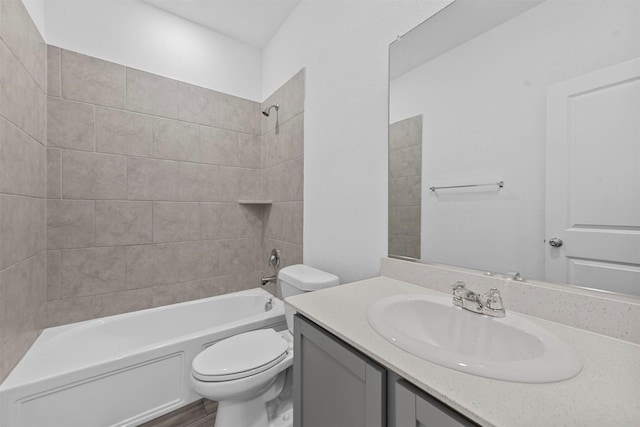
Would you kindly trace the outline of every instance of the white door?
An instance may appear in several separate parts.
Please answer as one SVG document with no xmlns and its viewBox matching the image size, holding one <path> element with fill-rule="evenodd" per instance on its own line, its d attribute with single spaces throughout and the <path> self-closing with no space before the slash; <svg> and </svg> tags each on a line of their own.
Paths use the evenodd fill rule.
<svg viewBox="0 0 640 427">
<path fill-rule="evenodd" d="M 548 89 L 547 110 L 546 237 L 546 280 L 632 294 L 640 296 L 640 58 L 629 61 L 553 85 Z M 554 236 L 561 239 L 563 245 L 554 247 L 549 244 Z"/>
</svg>

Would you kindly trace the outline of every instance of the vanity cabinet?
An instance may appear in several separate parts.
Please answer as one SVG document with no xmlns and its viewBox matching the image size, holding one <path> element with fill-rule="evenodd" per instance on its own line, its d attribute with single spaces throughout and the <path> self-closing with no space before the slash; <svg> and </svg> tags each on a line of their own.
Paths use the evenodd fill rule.
<svg viewBox="0 0 640 427">
<path fill-rule="evenodd" d="M 360 352 L 303 316 L 296 314 L 294 318 L 294 342 L 293 383 L 294 427 L 325 427 L 329 426 L 370 427 L 458 427 L 477 426 L 473 422 L 375 362 Z"/>
<path fill-rule="evenodd" d="M 294 320 L 294 362 L 293 366 L 294 412 L 293 423 L 294 427 L 325 427 L 329 426 L 370 427 L 382 427 L 386 425 L 386 373 L 385 369 L 329 333 L 296 313 Z"/>
</svg>

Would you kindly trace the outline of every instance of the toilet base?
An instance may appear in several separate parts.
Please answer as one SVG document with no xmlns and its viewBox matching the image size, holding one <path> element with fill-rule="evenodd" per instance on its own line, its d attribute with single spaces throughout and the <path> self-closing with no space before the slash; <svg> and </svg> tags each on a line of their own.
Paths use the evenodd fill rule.
<svg viewBox="0 0 640 427">
<path fill-rule="evenodd" d="M 255 427 L 268 427 L 268 420 L 267 413 L 265 409 L 265 403 L 260 399 L 254 399 L 253 401 L 247 402 L 235 402 L 231 401 L 219 402 L 215 423 L 215 427 L 236 427 L 240 426 Z"/>
<path fill-rule="evenodd" d="M 291 427 L 293 423 L 293 386 L 292 375 L 293 371 L 290 367 L 286 372 L 285 382 L 282 390 L 276 397 L 267 403 L 267 409 L 269 421 L 269 427 Z"/>
<path fill-rule="evenodd" d="M 289 410 L 281 414 L 276 418 L 270 421 L 269 427 L 293 427 L 293 410 L 289 408 Z"/>
<path fill-rule="evenodd" d="M 286 411 L 275 414 L 270 414 L 268 410 L 268 406 L 272 401 L 276 401 L 286 387 L 290 389 L 290 383 L 291 369 L 287 369 L 276 377 L 275 380 L 266 392 L 261 394 L 253 399 L 246 401 L 238 401 L 230 400 L 218 402 L 218 408 L 215 423 L 215 427 L 290 427 L 292 424 L 292 413 L 291 406 L 288 402 L 278 402 L 278 407 L 287 410 L 291 413 L 287 416 Z"/>
<path fill-rule="evenodd" d="M 269 420 L 267 420 L 260 415 L 257 417 L 243 416 L 237 417 L 235 409 L 231 409 L 231 412 L 227 411 L 227 416 L 220 422 L 219 411 L 216 418 L 215 427 L 222 427 L 231 426 L 235 427 L 242 426 L 246 426 L 263 425 L 267 427 L 293 427 L 293 409 L 290 409 L 282 413 L 278 414 L 276 418 Z M 245 414 L 245 410 L 243 410 L 241 414 Z M 262 413 L 266 415 L 263 409 Z"/>
</svg>

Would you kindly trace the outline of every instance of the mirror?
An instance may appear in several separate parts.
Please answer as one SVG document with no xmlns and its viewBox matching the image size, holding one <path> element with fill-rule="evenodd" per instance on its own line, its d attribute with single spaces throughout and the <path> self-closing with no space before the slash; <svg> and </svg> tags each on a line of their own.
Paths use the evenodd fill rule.
<svg viewBox="0 0 640 427">
<path fill-rule="evenodd" d="M 511 276 L 640 296 L 640 2 L 624 0 L 549 0 L 543 1 L 457 0 L 390 45 L 389 255 L 470 268 Z M 407 121 L 420 117 L 421 145 L 414 144 Z M 404 235 L 406 244 L 398 244 L 398 235 Z"/>
<path fill-rule="evenodd" d="M 404 119 L 389 125 L 389 219 L 388 223 L 389 237 L 388 243 L 389 253 L 401 258 L 420 259 L 421 215 L 422 121 L 422 114 Z"/>
</svg>

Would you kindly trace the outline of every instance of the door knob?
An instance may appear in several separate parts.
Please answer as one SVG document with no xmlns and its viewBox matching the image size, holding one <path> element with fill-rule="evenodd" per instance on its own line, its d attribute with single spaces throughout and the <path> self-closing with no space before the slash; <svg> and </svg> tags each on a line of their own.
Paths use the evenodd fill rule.
<svg viewBox="0 0 640 427">
<path fill-rule="evenodd" d="M 563 240 L 557 237 L 552 237 L 549 241 L 550 246 L 555 247 L 559 247 L 563 245 Z"/>
</svg>

